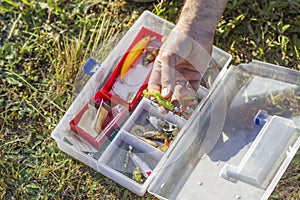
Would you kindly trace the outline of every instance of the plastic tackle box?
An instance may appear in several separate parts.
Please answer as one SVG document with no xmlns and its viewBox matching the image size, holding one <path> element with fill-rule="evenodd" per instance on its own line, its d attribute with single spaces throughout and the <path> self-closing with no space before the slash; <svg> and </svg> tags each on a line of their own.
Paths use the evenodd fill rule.
<svg viewBox="0 0 300 200">
<path fill-rule="evenodd" d="M 131 67 L 124 73 L 123 69 L 126 59 L 140 41 L 146 38 L 151 39 L 153 49 L 159 48 L 163 36 L 168 34 L 174 25 L 146 11 L 141 16 L 101 64 L 91 58 L 84 64 L 90 68 L 96 66 L 96 70 L 72 104 L 51 135 L 61 150 L 115 181 L 138 195 L 142 195 L 147 191 L 161 199 L 267 199 L 273 190 L 300 146 L 300 72 L 258 61 L 229 67 L 231 56 L 217 47 L 213 47 L 211 66 L 204 75 L 202 86 L 197 92 L 198 102 L 191 116 L 184 118 L 171 112 L 164 114 L 158 112 L 157 105 L 141 95 L 146 86 L 153 65 L 150 61 L 143 65 L 143 51 L 133 58 Z M 207 76 L 211 81 L 207 85 Z"/>
</svg>

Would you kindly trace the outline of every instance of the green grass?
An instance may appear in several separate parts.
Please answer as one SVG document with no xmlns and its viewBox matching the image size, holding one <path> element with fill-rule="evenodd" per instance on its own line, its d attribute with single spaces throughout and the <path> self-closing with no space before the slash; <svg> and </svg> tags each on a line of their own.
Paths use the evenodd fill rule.
<svg viewBox="0 0 300 200">
<path fill-rule="evenodd" d="M 84 199 L 88 198 L 105 199 L 137 199 L 137 196 L 105 177 L 60 151 L 50 134 L 72 102 L 74 80 L 81 65 L 91 53 L 97 51 L 100 43 L 117 33 L 128 30 L 141 13 L 147 9 L 172 22 L 176 21 L 182 5 L 182 1 L 171 1 L 161 0 L 153 4 L 143 4 L 127 3 L 122 0 L 109 1 L 77 0 L 71 1 L 43 0 L 3 0 L 0 4 L 0 130 L 0 199 Z M 299 55 L 300 43 L 300 1 L 276 1 L 256 0 L 251 2 L 243 0 L 234 0 L 229 2 L 222 19 L 216 32 L 215 44 L 233 55 L 233 64 L 248 62 L 256 59 L 300 70 L 300 59 Z M 273 193 L 270 199 L 299 199 L 299 165 L 300 161 L 299 152 Z M 152 199 L 152 195 L 146 194 L 142 199 Z"/>
</svg>

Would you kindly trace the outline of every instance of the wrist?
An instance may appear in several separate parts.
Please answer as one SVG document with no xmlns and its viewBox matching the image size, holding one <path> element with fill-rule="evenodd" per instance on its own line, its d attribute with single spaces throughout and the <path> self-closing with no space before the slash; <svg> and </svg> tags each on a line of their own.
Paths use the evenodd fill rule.
<svg viewBox="0 0 300 200">
<path fill-rule="evenodd" d="M 176 26 L 179 28 L 175 31 L 178 31 L 189 36 L 197 39 L 198 32 L 201 36 L 201 37 L 205 36 L 209 37 L 213 37 L 216 29 L 218 25 L 220 19 L 226 6 L 227 0 L 186 0 L 185 4 L 182 10 L 178 21 Z"/>
<path fill-rule="evenodd" d="M 192 44 L 194 45 L 192 46 L 196 46 L 200 45 L 208 54 L 211 54 L 215 31 L 210 31 L 202 27 L 194 27 L 196 26 L 191 27 L 186 24 L 177 23 L 172 32 L 175 32 L 183 38 L 188 38 L 189 43 Z"/>
<path fill-rule="evenodd" d="M 200 33 L 208 35 L 214 35 L 216 29 L 218 25 L 219 19 L 209 18 L 192 17 L 188 15 L 185 15 L 183 11 L 182 14 L 177 23 L 175 27 L 179 31 L 191 36 L 196 33 Z"/>
</svg>

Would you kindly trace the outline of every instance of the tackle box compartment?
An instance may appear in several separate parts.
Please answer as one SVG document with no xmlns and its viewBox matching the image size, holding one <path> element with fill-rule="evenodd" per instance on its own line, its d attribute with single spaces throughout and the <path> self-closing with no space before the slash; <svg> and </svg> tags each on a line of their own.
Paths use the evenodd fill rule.
<svg viewBox="0 0 300 200">
<path fill-rule="evenodd" d="M 125 187 L 138 195 L 142 195 L 147 191 L 161 199 L 267 199 L 271 193 L 297 151 L 300 144 L 299 126 L 300 122 L 300 72 L 257 61 L 228 68 L 231 58 L 229 54 L 214 46 L 211 65 L 217 65 L 220 70 L 215 75 L 212 84 L 206 89 L 204 94 L 199 90 L 198 96 L 201 100 L 188 120 L 182 118 L 170 112 L 166 115 L 161 115 L 157 110 L 157 106 L 147 99 L 140 96 L 142 89 L 146 88 L 148 73 L 143 73 L 144 79 L 132 101 L 127 102 L 109 93 L 110 88 L 120 74 L 120 66 L 128 53 L 138 41 L 141 34 L 150 32 L 158 37 L 166 35 L 170 32 L 174 25 L 156 16 L 149 11 L 145 11 L 109 54 L 85 85 L 52 133 L 52 136 L 61 150 Z M 87 136 L 87 130 L 78 130 L 78 124 L 84 112 L 88 110 L 89 103 L 94 102 L 98 107 L 100 99 L 104 99 L 106 104 L 117 106 L 117 111 L 126 110 L 122 115 L 122 120 L 116 122 L 109 131 L 94 137 Z M 149 134 L 155 133 L 162 127 L 154 127 L 150 124 L 151 120 L 160 121 L 177 130 L 171 133 L 172 141 L 166 139 L 150 141 L 140 137 L 140 129 Z M 207 75 L 211 75 L 210 68 L 203 78 L 206 87 Z M 157 147 L 168 143 L 168 148 L 163 150 Z"/>
</svg>

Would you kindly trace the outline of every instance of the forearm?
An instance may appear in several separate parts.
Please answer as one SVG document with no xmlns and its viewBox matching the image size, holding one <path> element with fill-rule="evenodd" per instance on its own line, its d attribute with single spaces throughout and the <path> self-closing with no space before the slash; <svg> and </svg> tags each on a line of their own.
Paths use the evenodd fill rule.
<svg viewBox="0 0 300 200">
<path fill-rule="evenodd" d="M 227 0 L 186 0 L 185 4 L 180 15 L 177 25 L 179 31 L 183 32 L 191 36 L 195 36 L 195 40 L 198 37 L 194 35 L 198 32 L 211 34 L 213 35 L 220 19 L 226 6 Z"/>
</svg>

